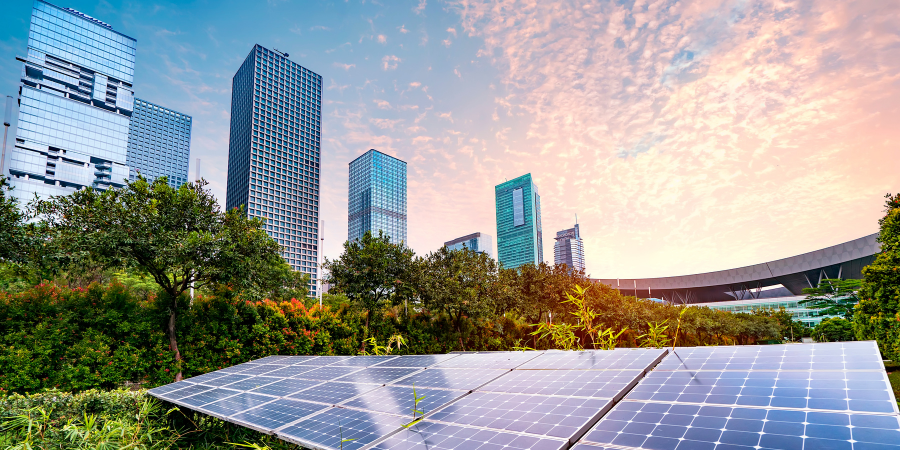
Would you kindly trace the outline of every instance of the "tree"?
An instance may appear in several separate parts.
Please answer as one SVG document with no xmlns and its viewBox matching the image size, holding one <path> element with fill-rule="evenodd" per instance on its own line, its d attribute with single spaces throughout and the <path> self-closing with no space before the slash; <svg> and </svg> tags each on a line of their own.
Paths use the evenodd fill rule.
<svg viewBox="0 0 900 450">
<path fill-rule="evenodd" d="M 425 307 L 433 311 L 442 311 L 449 316 L 457 332 L 460 348 L 465 351 L 462 328 L 463 318 L 485 318 L 497 315 L 497 305 L 493 302 L 494 288 L 498 286 L 498 267 L 495 261 L 485 253 L 476 252 L 466 248 L 451 251 L 445 246 L 440 249 L 427 255 L 422 262 L 422 270 L 419 285 L 420 291 Z"/>
<path fill-rule="evenodd" d="M 807 294 L 806 298 L 798 303 L 812 309 L 819 310 L 817 315 L 830 315 L 841 316 L 849 320 L 853 317 L 854 308 L 859 301 L 857 293 L 861 287 L 862 281 L 854 279 L 823 279 L 816 288 L 804 288 L 802 293 Z"/>
<path fill-rule="evenodd" d="M 164 176 L 150 183 L 141 176 L 135 182 L 127 182 L 125 188 L 100 191 L 90 188 L 37 203 L 37 210 L 53 242 L 73 261 L 89 259 L 107 268 L 125 268 L 148 274 L 162 290 L 159 300 L 168 311 L 167 335 L 178 369 L 175 379 L 180 381 L 182 356 L 178 349 L 175 325 L 178 312 L 185 304 L 181 298 L 190 287 L 201 288 L 217 284 L 229 284 L 236 290 L 256 294 L 270 291 L 284 284 L 284 276 L 289 270 L 279 254 L 281 247 L 262 230 L 263 220 L 259 218 L 248 219 L 242 210 L 221 211 L 211 192 L 205 189 L 206 181 L 183 184 L 178 190 L 170 186 Z"/>
<path fill-rule="evenodd" d="M 325 259 L 324 267 L 328 273 L 325 281 L 332 284 L 331 293 L 344 293 L 353 304 L 363 309 L 366 315 L 365 327 L 366 335 L 363 339 L 368 337 L 371 312 L 391 303 L 398 304 L 412 295 L 414 288 L 412 281 L 414 252 L 403 243 L 394 244 L 380 230 L 376 238 L 368 230 L 360 240 L 345 241 L 343 254 L 336 260 Z"/>
<path fill-rule="evenodd" d="M 824 318 L 813 330 L 812 335 L 818 342 L 833 342 L 850 341 L 854 340 L 854 336 L 851 321 L 840 317 Z"/>
<path fill-rule="evenodd" d="M 900 356 L 900 292 L 900 193 L 894 195 L 886 194 L 885 215 L 879 220 L 880 230 L 878 241 L 881 245 L 881 251 L 872 264 L 863 269 L 864 280 L 859 292 L 860 301 L 853 319 L 855 333 L 858 340 L 876 340 L 885 359 L 897 360 Z"/>
<path fill-rule="evenodd" d="M 23 230 L 25 219 L 25 215 L 21 212 L 16 198 L 10 195 L 12 189 L 5 176 L 0 176 L 0 261 L 4 261 L 17 260 L 21 257 L 23 237 Z"/>
</svg>

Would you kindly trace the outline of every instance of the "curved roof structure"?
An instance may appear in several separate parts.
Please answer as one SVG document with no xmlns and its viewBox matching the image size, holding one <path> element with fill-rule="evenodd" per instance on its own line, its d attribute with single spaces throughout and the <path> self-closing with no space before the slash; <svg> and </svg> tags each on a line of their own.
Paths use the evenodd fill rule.
<svg viewBox="0 0 900 450">
<path fill-rule="evenodd" d="M 876 233 L 852 241 L 791 257 L 733 269 L 681 276 L 635 279 L 595 279 L 594 281 L 606 284 L 623 292 L 645 298 L 659 298 L 676 303 L 692 303 L 737 300 L 766 297 L 764 288 L 781 285 L 793 295 L 802 295 L 802 289 L 816 286 L 822 278 L 860 279 L 862 268 L 873 262 L 880 249 Z"/>
</svg>

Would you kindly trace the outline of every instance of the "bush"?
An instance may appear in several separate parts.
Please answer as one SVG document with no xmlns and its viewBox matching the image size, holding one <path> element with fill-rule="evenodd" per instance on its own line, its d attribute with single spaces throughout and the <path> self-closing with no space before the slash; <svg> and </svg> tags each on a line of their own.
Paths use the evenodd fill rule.
<svg viewBox="0 0 900 450">
<path fill-rule="evenodd" d="M 819 342 L 830 342 L 853 341 L 854 339 L 853 325 L 851 321 L 841 318 L 836 317 L 823 319 L 812 331 L 812 337 Z"/>
</svg>

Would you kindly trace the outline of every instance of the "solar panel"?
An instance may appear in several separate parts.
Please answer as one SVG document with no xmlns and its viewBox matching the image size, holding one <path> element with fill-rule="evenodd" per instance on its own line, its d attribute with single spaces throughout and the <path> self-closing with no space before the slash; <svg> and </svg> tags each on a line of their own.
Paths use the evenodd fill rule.
<svg viewBox="0 0 900 450">
<path fill-rule="evenodd" d="M 336 381 L 359 383 L 368 383 L 383 384 L 398 380 L 421 370 L 417 368 L 392 368 L 390 367 L 378 368 L 373 367 L 364 369 L 336 379 Z"/>
<path fill-rule="evenodd" d="M 330 406 L 290 399 L 282 398 L 236 414 L 231 417 L 233 421 L 269 434 L 279 428 L 311 415 L 329 408 Z"/>
<path fill-rule="evenodd" d="M 742 448 L 795 449 L 840 449 L 859 450 L 873 448 L 900 448 L 900 424 L 895 416 L 752 408 L 741 408 L 625 401 L 620 403 L 584 436 L 583 441 L 599 444 L 664 450 L 671 449 L 733 449 Z"/>
<path fill-rule="evenodd" d="M 292 365 L 310 361 L 319 358 L 318 356 L 285 356 L 281 359 L 276 361 L 279 364 L 285 364 Z"/>
<path fill-rule="evenodd" d="M 340 365 L 351 366 L 357 366 L 366 367 L 382 363 L 388 362 L 399 357 L 395 355 L 362 355 L 360 356 L 356 356 L 341 362 Z"/>
<path fill-rule="evenodd" d="M 170 401 L 178 400 L 196 394 L 213 389 L 212 387 L 200 385 L 183 385 L 182 389 L 175 390 L 162 394 L 153 393 L 154 395 L 162 399 Z"/>
<path fill-rule="evenodd" d="M 332 366 L 326 366 L 324 367 L 320 367 L 310 371 L 304 372 L 294 376 L 293 378 L 298 378 L 319 380 L 326 381 L 332 380 L 336 378 L 344 376 L 363 369 L 360 367 Z"/>
<path fill-rule="evenodd" d="M 161 386 L 148 390 L 148 394 L 156 397 L 160 397 L 168 393 L 185 388 L 189 386 L 193 386 L 194 384 L 190 382 L 184 380 L 176 382 Z"/>
<path fill-rule="evenodd" d="M 229 384 L 223 386 L 223 387 L 234 390 L 243 391 L 248 391 L 282 380 L 282 378 L 278 378 L 262 376 L 255 376 L 257 377 L 252 377 Z"/>
<path fill-rule="evenodd" d="M 449 424 L 431 422 L 426 420 L 415 424 L 407 430 L 402 430 L 371 447 L 372 450 L 520 450 L 560 450 L 568 446 L 568 441 L 561 439 L 555 439 L 495 430 L 489 430 Z"/>
<path fill-rule="evenodd" d="M 473 353 L 462 354 L 455 358 L 449 359 L 436 365 L 437 368 L 460 368 L 483 369 L 513 369 L 533 359 L 543 353 L 539 351 L 517 351 L 513 352 L 495 352 Z"/>
<path fill-rule="evenodd" d="M 250 363 L 248 362 L 218 370 L 215 372 L 222 373 L 236 373 L 241 372 L 250 368 L 258 366 L 260 364 Z"/>
<path fill-rule="evenodd" d="M 294 363 L 294 365 L 306 365 L 321 366 L 325 366 L 333 364 L 338 364 L 343 361 L 353 358 L 352 356 L 320 356 L 315 358 L 301 361 Z"/>
<path fill-rule="evenodd" d="M 227 418 L 233 415 L 272 401 L 277 400 L 276 398 L 259 394 L 245 393 L 241 393 L 216 402 L 205 405 L 198 409 L 209 414 L 222 418 Z"/>
<path fill-rule="evenodd" d="M 251 375 L 233 374 L 223 374 L 224 376 L 217 377 L 211 380 L 205 381 L 202 384 L 209 386 L 217 387 L 222 386 L 251 378 Z"/>
<path fill-rule="evenodd" d="M 281 364 L 292 364 L 284 361 L 291 357 L 287 356 L 272 355 L 255 360 L 252 361 L 253 363 L 262 364 L 280 363 Z"/>
<path fill-rule="evenodd" d="M 898 412 L 886 372 L 847 371 L 652 371 L 628 394 L 627 399 L 672 402 L 681 402 L 744 406 L 772 407 L 865 412 L 893 413 Z"/>
<path fill-rule="evenodd" d="M 379 387 L 377 385 L 357 384 L 333 382 L 329 382 L 318 385 L 314 388 L 298 392 L 289 396 L 291 398 L 322 403 L 331 405 L 339 403 Z"/>
<path fill-rule="evenodd" d="M 321 381 L 315 380 L 289 379 L 283 379 L 254 389 L 250 392 L 281 397 L 285 397 L 294 394 L 322 383 Z"/>
<path fill-rule="evenodd" d="M 474 389 L 504 374 L 509 373 L 509 370 L 495 369 L 491 370 L 485 369 L 480 370 L 460 369 L 427 369 L 391 384 L 396 385 L 450 389 L 469 390 Z"/>
<path fill-rule="evenodd" d="M 732 346 L 675 348 L 673 357 L 668 357 L 657 366 L 655 370 L 876 370 L 883 371 L 884 367 L 876 345 L 872 340 L 871 341 L 849 342 L 760 346 Z"/>
<path fill-rule="evenodd" d="M 617 349 L 611 350 L 561 351 L 547 351 L 535 358 L 521 365 L 517 369 L 569 369 L 612 370 L 635 369 L 644 370 L 648 367 L 651 367 L 667 353 L 666 349 Z"/>
<path fill-rule="evenodd" d="M 330 408 L 324 412 L 305 419 L 276 431 L 276 435 L 282 439 L 308 447 L 353 450 L 358 449 L 400 428 L 403 424 L 409 422 L 406 418 L 387 414 L 337 408 Z M 345 442 L 341 446 L 341 438 L 353 440 Z"/>
<path fill-rule="evenodd" d="M 459 356 L 459 354 L 442 354 L 438 355 L 404 355 L 394 359 L 378 363 L 376 367 L 383 367 L 387 366 L 394 367 L 431 367 L 455 357 Z"/>
<path fill-rule="evenodd" d="M 464 396 L 468 391 L 454 390 L 445 390 L 422 388 L 416 388 L 415 394 L 423 399 L 415 406 L 413 387 L 386 386 L 365 393 L 351 400 L 341 403 L 339 406 L 395 414 L 402 416 L 407 415 L 411 416 L 413 408 L 428 414 L 452 401 Z"/>
<path fill-rule="evenodd" d="M 321 366 L 301 365 L 295 365 L 291 366 L 286 366 L 282 368 L 266 373 L 265 375 L 273 377 L 290 377 L 314 370 Z"/>
<path fill-rule="evenodd" d="M 212 389 L 188 397 L 180 398 L 179 403 L 183 405 L 197 407 L 233 396 L 241 392 L 225 389 Z"/>
<path fill-rule="evenodd" d="M 515 393 L 608 398 L 613 398 L 617 400 L 632 386 L 637 383 L 643 372 L 642 370 L 624 370 L 614 371 L 592 370 L 514 370 L 479 388 L 479 392 Z"/>
<path fill-rule="evenodd" d="M 245 375 L 261 375 L 281 369 L 287 366 L 284 365 L 269 364 L 259 364 L 241 371 L 238 373 Z"/>
<path fill-rule="evenodd" d="M 210 381 L 227 375 L 226 373 L 215 371 L 216 372 L 211 372 L 197 376 L 185 379 L 184 381 L 187 381 L 191 383 L 198 384 L 202 384 L 206 381 Z"/>
<path fill-rule="evenodd" d="M 604 413 L 612 406 L 612 400 L 591 398 L 543 396 L 519 394 L 505 394 L 474 392 L 428 416 L 429 420 L 501 430 L 520 432 L 550 437 L 576 440 Z"/>
</svg>

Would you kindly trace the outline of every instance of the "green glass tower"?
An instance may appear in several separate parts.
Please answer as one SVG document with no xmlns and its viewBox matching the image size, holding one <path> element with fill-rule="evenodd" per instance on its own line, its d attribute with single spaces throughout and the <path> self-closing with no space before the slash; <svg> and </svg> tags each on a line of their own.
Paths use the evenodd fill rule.
<svg viewBox="0 0 900 450">
<path fill-rule="evenodd" d="M 505 268 L 515 268 L 524 264 L 537 264 L 543 261 L 543 253 L 540 200 L 537 187 L 534 183 L 530 173 L 495 186 L 495 191 L 497 234 L 497 250 L 498 260 Z"/>
</svg>

